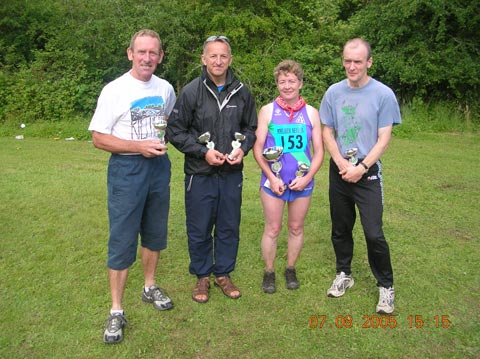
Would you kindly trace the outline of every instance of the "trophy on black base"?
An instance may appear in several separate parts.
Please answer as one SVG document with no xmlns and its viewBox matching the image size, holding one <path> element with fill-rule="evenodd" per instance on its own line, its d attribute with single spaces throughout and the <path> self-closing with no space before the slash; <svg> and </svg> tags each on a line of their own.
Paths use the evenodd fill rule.
<svg viewBox="0 0 480 359">
<path fill-rule="evenodd" d="M 265 149 L 262 154 L 263 156 L 267 161 L 272 163 L 271 166 L 272 171 L 274 172 L 277 178 L 281 180 L 280 173 L 280 172 L 282 168 L 282 163 L 278 161 L 283 154 L 283 147 L 279 146 L 273 146 Z"/>
<path fill-rule="evenodd" d="M 214 149 L 215 145 L 214 142 L 210 141 L 211 134 L 207 131 L 198 137 L 198 141 L 203 144 L 205 144 L 207 148 L 212 149 Z"/>
<path fill-rule="evenodd" d="M 167 121 L 166 117 L 163 113 L 155 116 L 153 121 L 153 125 L 156 130 L 158 130 L 158 136 L 159 140 L 162 145 L 165 145 L 165 130 L 167 126 Z"/>
<path fill-rule="evenodd" d="M 346 149 L 345 153 L 349 158 L 349 162 L 354 165 L 355 165 L 358 163 L 358 159 L 354 156 L 357 154 L 358 150 L 357 148 L 352 148 L 347 150 Z"/>
<path fill-rule="evenodd" d="M 244 139 L 245 141 L 246 136 L 241 133 L 237 132 L 236 131 L 234 135 L 235 139 L 231 144 L 233 148 L 228 157 L 230 160 L 234 160 L 235 157 L 233 155 L 237 149 L 241 147 L 241 143 Z"/>
<path fill-rule="evenodd" d="M 298 164 L 298 169 L 295 174 L 297 178 L 303 177 L 305 173 L 306 173 L 309 171 L 310 167 L 310 165 L 304 162 L 299 161 Z"/>
</svg>

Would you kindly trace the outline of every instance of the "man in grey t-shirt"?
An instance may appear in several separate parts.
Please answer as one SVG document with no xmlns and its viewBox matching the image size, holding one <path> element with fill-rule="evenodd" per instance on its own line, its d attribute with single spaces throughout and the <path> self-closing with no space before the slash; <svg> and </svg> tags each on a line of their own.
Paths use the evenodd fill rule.
<svg viewBox="0 0 480 359">
<path fill-rule="evenodd" d="M 379 287 L 379 301 L 375 311 L 387 315 L 394 311 L 394 298 L 393 275 L 389 248 L 382 229 L 383 203 L 383 192 L 382 169 L 380 158 L 386 149 L 391 138 L 392 127 L 402 122 L 398 103 L 392 90 L 367 74 L 372 64 L 371 49 L 369 43 L 362 39 L 357 38 L 349 41 L 344 46 L 342 59 L 347 78 L 331 86 L 324 95 L 320 107 L 320 115 L 323 126 L 322 134 L 325 145 L 331 156 L 329 176 L 329 194 L 332 225 L 332 241 L 336 257 L 336 277 L 326 294 L 330 297 L 340 297 L 355 283 L 351 275 L 351 263 L 353 255 L 353 239 L 352 232 L 356 217 L 355 207 L 357 205 L 366 239 L 370 267 Z"/>
</svg>

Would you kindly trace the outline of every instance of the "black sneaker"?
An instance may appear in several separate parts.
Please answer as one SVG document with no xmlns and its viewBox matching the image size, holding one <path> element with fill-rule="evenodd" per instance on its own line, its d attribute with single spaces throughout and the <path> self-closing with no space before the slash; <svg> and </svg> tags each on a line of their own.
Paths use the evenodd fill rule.
<svg viewBox="0 0 480 359">
<path fill-rule="evenodd" d="M 266 270 L 263 277 L 262 288 L 265 293 L 272 294 L 276 291 L 275 285 L 275 272 L 267 272 Z"/>
<path fill-rule="evenodd" d="M 152 303 L 157 310 L 168 310 L 173 308 L 173 302 L 168 296 L 165 290 L 155 285 L 150 287 L 147 293 L 144 288 L 142 298 L 143 302 Z"/>
<path fill-rule="evenodd" d="M 286 268 L 285 273 L 286 285 L 287 289 L 292 290 L 294 290 L 298 288 L 299 286 L 299 282 L 296 276 L 296 273 L 295 268 Z"/>
<path fill-rule="evenodd" d="M 120 343 L 123 339 L 123 329 L 127 323 L 125 316 L 119 313 L 111 314 L 107 322 L 107 327 L 105 330 L 103 339 L 105 343 L 110 344 Z"/>
</svg>

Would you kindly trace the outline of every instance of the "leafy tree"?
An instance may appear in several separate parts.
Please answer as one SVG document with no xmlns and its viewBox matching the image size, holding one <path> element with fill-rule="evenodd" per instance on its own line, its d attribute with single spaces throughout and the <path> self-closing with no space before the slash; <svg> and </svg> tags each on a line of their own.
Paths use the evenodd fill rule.
<svg viewBox="0 0 480 359">
<path fill-rule="evenodd" d="M 353 25 L 353 33 L 365 36 L 373 45 L 376 75 L 395 88 L 404 101 L 409 101 L 414 97 L 437 100 L 451 99 L 467 103 L 471 101 L 477 102 L 480 87 L 480 64 L 478 60 L 480 53 L 477 31 L 480 27 L 480 5 L 479 1 L 453 0 L 394 0 L 390 1 L 372 0 L 359 10 L 351 21 Z"/>
<path fill-rule="evenodd" d="M 131 68 L 125 53 L 132 34 L 142 28 L 151 28 L 159 33 L 164 44 L 165 56 L 156 73 L 175 85 L 177 92 L 187 83 L 200 74 L 203 42 L 208 36 L 221 34 L 230 38 L 234 57 L 233 68 L 237 74 L 251 89 L 259 106 L 271 101 L 277 95 L 272 70 L 282 59 L 298 60 L 305 72 L 303 95 L 309 103 L 317 107 L 328 86 L 344 77 L 341 61 L 341 47 L 350 37 L 363 36 L 372 43 L 374 58 L 373 75 L 394 88 L 403 102 L 446 99 L 458 102 L 465 107 L 478 108 L 480 72 L 478 31 L 480 27 L 479 2 L 463 0 L 260 0 L 159 0 L 152 2 L 133 0 L 44 0 L 40 1 L 0 0 L 0 122 L 17 121 L 55 120 L 91 116 L 101 87 Z"/>
<path fill-rule="evenodd" d="M 34 58 L 33 51 L 44 49 L 50 35 L 56 31 L 57 25 L 56 19 L 58 19 L 59 7 L 56 0 L 45 0 L 41 2 L 27 2 L 2 0 L 0 7 L 0 63 L 2 66 L 11 66 L 12 71 L 22 65 L 30 63 Z"/>
</svg>

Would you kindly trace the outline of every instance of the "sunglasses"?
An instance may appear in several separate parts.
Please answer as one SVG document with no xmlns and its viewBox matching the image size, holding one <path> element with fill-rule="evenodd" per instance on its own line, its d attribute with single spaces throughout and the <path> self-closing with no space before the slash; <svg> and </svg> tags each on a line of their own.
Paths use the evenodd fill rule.
<svg viewBox="0 0 480 359">
<path fill-rule="evenodd" d="M 228 43 L 229 43 L 229 39 L 226 37 L 222 35 L 216 35 L 208 37 L 205 41 L 206 43 L 211 42 L 218 40 Z"/>
</svg>

